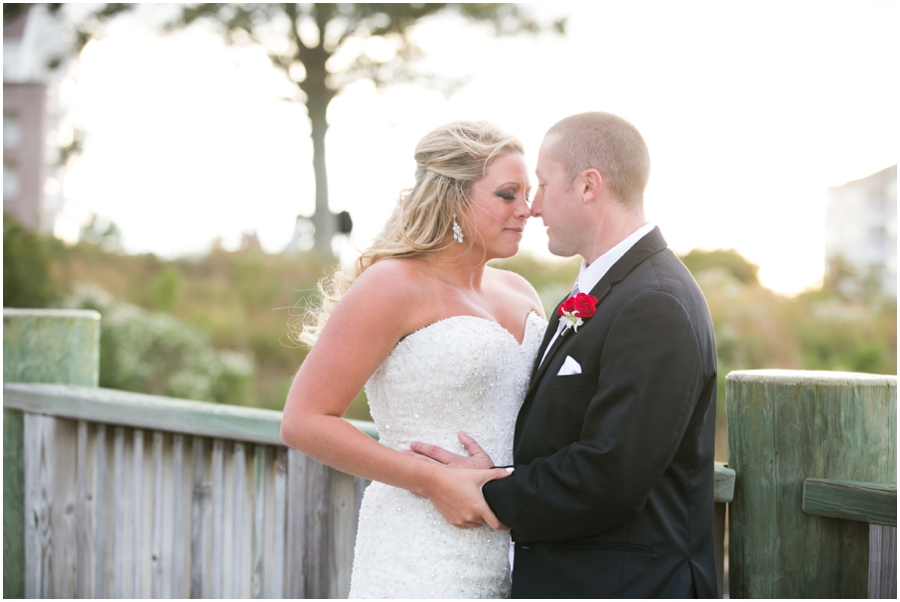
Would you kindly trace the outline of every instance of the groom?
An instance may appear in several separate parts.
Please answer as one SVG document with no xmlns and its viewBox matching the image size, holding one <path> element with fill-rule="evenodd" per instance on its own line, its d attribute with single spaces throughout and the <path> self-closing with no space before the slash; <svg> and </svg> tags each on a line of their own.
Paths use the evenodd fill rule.
<svg viewBox="0 0 900 602">
<path fill-rule="evenodd" d="M 550 251 L 559 256 L 580 255 L 584 260 L 573 290 L 596 298 L 596 314 L 582 319 L 577 331 L 553 314 L 537 357 L 531 383 L 516 423 L 513 474 L 484 484 L 482 492 L 496 518 L 511 528 L 515 549 L 512 596 L 522 598 L 579 597 L 712 598 L 717 596 L 713 548 L 713 462 L 716 397 L 716 353 L 713 327 L 703 295 L 686 268 L 667 247 L 660 231 L 644 219 L 643 195 L 651 166 L 642 135 L 629 122 L 609 113 L 584 113 L 561 120 L 548 131 L 540 150 L 536 171 L 539 185 L 531 210 L 546 225 Z M 452 465 L 449 452 L 418 443 L 412 449 Z M 593 305 L 593 300 L 580 296 L 579 303 Z M 469 452 L 480 448 L 470 439 Z"/>
</svg>

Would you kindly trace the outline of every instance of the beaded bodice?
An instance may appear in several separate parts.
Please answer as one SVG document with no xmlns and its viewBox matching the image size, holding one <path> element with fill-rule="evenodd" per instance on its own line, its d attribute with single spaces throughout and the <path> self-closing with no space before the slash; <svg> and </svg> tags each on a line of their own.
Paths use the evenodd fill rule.
<svg viewBox="0 0 900 602">
<path fill-rule="evenodd" d="M 520 345 L 513 335 L 495 322 L 472 316 L 456 316 L 436 322 L 405 337 L 373 374 L 366 386 L 371 413 L 382 443 L 398 450 L 407 449 L 411 440 L 417 440 L 435 444 L 457 453 L 465 453 L 455 434 L 461 430 L 474 437 L 497 464 L 511 464 L 513 427 L 528 385 L 532 364 L 547 322 L 532 312 L 527 317 L 523 341 Z"/>
</svg>

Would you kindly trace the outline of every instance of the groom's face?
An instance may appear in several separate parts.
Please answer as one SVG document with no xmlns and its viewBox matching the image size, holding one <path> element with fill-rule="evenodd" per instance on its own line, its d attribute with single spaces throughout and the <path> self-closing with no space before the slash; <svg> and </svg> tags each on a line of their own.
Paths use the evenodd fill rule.
<svg viewBox="0 0 900 602">
<path fill-rule="evenodd" d="M 580 253 L 584 217 L 583 212 L 584 204 L 570 181 L 564 165 L 556 157 L 554 149 L 558 137 L 551 135 L 546 137 L 540 149 L 536 169 L 538 185 L 532 206 L 532 216 L 541 217 L 546 228 L 549 249 L 553 254 L 566 257 Z"/>
</svg>

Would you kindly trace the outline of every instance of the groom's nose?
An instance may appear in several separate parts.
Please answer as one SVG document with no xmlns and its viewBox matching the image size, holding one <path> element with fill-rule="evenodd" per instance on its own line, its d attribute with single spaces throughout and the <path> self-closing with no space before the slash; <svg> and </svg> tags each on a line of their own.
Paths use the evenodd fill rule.
<svg viewBox="0 0 900 602">
<path fill-rule="evenodd" d="M 530 209 L 530 215 L 533 217 L 541 217 L 542 192 L 538 191 L 535 195 L 532 203 Z"/>
</svg>

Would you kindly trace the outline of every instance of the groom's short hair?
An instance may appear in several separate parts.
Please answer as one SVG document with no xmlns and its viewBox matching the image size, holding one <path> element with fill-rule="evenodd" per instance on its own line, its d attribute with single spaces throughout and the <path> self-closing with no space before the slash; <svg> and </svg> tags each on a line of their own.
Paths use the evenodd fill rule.
<svg viewBox="0 0 900 602">
<path fill-rule="evenodd" d="M 562 163 L 571 182 L 583 171 L 593 168 L 598 170 L 618 200 L 624 205 L 633 207 L 642 205 L 644 192 L 649 178 L 650 166 L 649 152 L 642 136 L 635 126 L 618 116 L 603 112 L 587 112 L 568 117 L 558 122 L 549 129 L 546 136 L 555 135 L 557 139 L 551 148 L 556 160 Z"/>
</svg>

